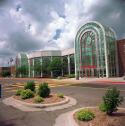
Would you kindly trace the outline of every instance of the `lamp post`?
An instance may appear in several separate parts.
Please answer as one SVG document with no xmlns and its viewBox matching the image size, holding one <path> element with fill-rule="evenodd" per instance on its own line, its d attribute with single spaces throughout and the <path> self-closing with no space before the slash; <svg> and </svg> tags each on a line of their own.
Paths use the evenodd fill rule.
<svg viewBox="0 0 125 126">
<path fill-rule="evenodd" d="M 13 58 L 11 56 L 10 61 L 10 73 L 12 77 L 12 68 Z"/>
</svg>

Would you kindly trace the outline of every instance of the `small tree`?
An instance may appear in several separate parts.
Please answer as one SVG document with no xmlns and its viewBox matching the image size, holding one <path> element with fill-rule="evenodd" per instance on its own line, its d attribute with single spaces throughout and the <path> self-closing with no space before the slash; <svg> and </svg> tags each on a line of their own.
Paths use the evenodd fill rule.
<svg viewBox="0 0 125 126">
<path fill-rule="evenodd" d="M 66 56 L 62 58 L 62 66 L 64 76 L 66 74 L 68 74 L 68 60 Z"/>
<path fill-rule="evenodd" d="M 56 76 L 59 76 L 61 74 L 62 66 L 62 62 L 60 57 L 57 57 L 53 58 L 54 59 L 50 62 L 49 66 L 49 70 L 54 72 L 55 77 Z"/>
<path fill-rule="evenodd" d="M 104 97 L 103 95 L 103 103 L 104 101 L 103 105 L 105 105 L 102 107 L 105 107 L 105 110 L 108 115 L 112 115 L 113 112 L 117 111 L 117 107 L 123 102 L 123 98 L 124 97 L 120 96 L 120 91 L 115 87 L 108 89 L 105 95 Z"/>
<path fill-rule="evenodd" d="M 41 60 L 37 60 L 36 62 L 35 60 L 34 70 L 36 74 L 40 76 L 41 71 L 42 67 L 42 65 L 40 61 Z"/>
<path fill-rule="evenodd" d="M 42 63 L 42 68 L 43 76 L 46 75 L 48 76 L 50 73 L 50 71 L 48 69 L 50 62 L 50 58 L 48 57 L 44 57 Z"/>
<path fill-rule="evenodd" d="M 17 68 L 17 73 L 22 75 L 20 76 L 23 77 L 24 77 L 28 75 L 28 66 L 24 65 L 21 66 Z"/>
</svg>

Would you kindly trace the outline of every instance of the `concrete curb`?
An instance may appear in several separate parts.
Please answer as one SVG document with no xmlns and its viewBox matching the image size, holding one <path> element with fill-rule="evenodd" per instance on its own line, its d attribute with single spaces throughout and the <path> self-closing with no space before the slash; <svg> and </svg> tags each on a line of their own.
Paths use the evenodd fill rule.
<svg viewBox="0 0 125 126">
<path fill-rule="evenodd" d="M 35 104 L 29 105 L 31 104 L 27 103 L 17 100 L 12 97 L 7 98 L 1 101 L 4 103 L 4 104 L 12 106 L 15 108 L 20 109 L 22 111 L 42 111 L 40 110 L 49 111 L 53 111 L 61 109 L 67 108 L 71 106 L 76 105 L 77 101 L 73 98 L 66 96 L 65 97 L 66 98 L 65 100 L 55 104 L 55 103 L 48 105 L 50 104 L 46 104 L 42 105 L 37 104 L 33 105 Z"/>
<path fill-rule="evenodd" d="M 28 107 L 42 108 L 44 108 L 52 106 L 56 106 L 68 103 L 69 101 L 69 97 L 65 96 L 64 97 L 65 99 L 63 101 L 55 103 L 47 104 L 38 104 L 34 103 L 30 104 L 32 103 L 27 103 L 16 99 L 12 97 L 11 98 L 12 100 L 19 103 Z"/>
<path fill-rule="evenodd" d="M 55 123 L 53 126 L 79 126 L 76 122 L 73 117 L 73 114 L 78 111 L 85 108 L 98 108 L 96 107 L 82 107 L 84 108 L 79 108 L 72 111 L 70 111 L 66 113 L 60 115 L 56 118 Z M 125 111 L 125 108 L 118 108 L 120 109 L 124 109 Z"/>
</svg>

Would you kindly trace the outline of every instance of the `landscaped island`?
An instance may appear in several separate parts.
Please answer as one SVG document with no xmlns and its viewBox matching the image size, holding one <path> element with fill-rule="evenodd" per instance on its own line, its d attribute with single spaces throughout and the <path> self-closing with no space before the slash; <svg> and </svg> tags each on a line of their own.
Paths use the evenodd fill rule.
<svg viewBox="0 0 125 126">
<path fill-rule="evenodd" d="M 125 126 L 125 109 L 118 109 L 119 104 L 121 104 L 123 100 L 123 98 L 124 97 L 120 96 L 120 91 L 115 88 L 114 88 L 107 90 L 106 94 L 105 95 L 104 97 L 103 95 L 103 102 L 98 106 L 100 107 L 91 107 L 80 109 L 75 112 L 74 111 L 73 117 L 75 121 L 78 125 L 79 126 Z"/>
<path fill-rule="evenodd" d="M 80 121 L 78 118 L 77 113 L 78 112 L 74 113 L 73 117 L 75 121 L 76 121 L 79 126 L 125 126 L 125 110 L 121 109 L 120 109 L 115 113 L 111 116 L 110 116 L 105 113 L 101 111 L 97 108 L 86 108 L 79 111 L 88 111 L 94 114 L 94 116 L 91 115 L 91 117 L 88 117 L 88 115 L 86 115 L 86 118 L 90 118 L 93 120 L 87 121 Z"/>
<path fill-rule="evenodd" d="M 66 96 L 62 93 L 52 93 L 50 88 L 48 84 L 48 83 L 45 82 L 41 83 L 37 86 L 34 81 L 29 81 L 24 85 L 23 89 L 21 88 L 16 91 L 16 94 L 10 97 L 4 99 L 3 102 L 5 104 L 13 107 L 22 111 L 27 111 L 25 112 L 34 111 L 43 111 L 41 110 L 48 111 L 53 111 L 67 108 L 71 106 L 76 105 L 77 101 L 73 98 L 68 96 Z"/>
<path fill-rule="evenodd" d="M 31 104 L 50 104 L 59 103 L 65 100 L 66 99 L 64 95 L 62 93 L 52 94 L 50 89 L 48 85 L 48 83 L 44 83 L 46 82 L 39 84 L 38 88 L 35 88 L 35 84 L 34 81 L 29 81 L 25 84 L 23 89 L 19 89 L 16 91 L 16 95 L 15 95 L 12 97 L 16 99 L 17 100 L 21 100 L 19 101 L 25 102 Z"/>
</svg>

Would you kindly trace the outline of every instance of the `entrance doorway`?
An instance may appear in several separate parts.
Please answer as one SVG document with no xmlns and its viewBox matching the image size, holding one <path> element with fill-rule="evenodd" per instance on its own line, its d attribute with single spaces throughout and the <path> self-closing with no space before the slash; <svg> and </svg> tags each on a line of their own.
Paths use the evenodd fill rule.
<svg viewBox="0 0 125 126">
<path fill-rule="evenodd" d="M 86 69 L 82 69 L 81 73 L 81 77 L 95 77 L 96 74 L 95 69 L 91 68 L 84 68 Z"/>
<path fill-rule="evenodd" d="M 81 77 L 95 77 L 100 78 L 101 76 L 101 78 L 106 76 L 106 72 L 105 71 L 107 70 L 103 69 L 100 69 L 100 70 L 96 68 L 82 68 L 80 74 Z"/>
</svg>

